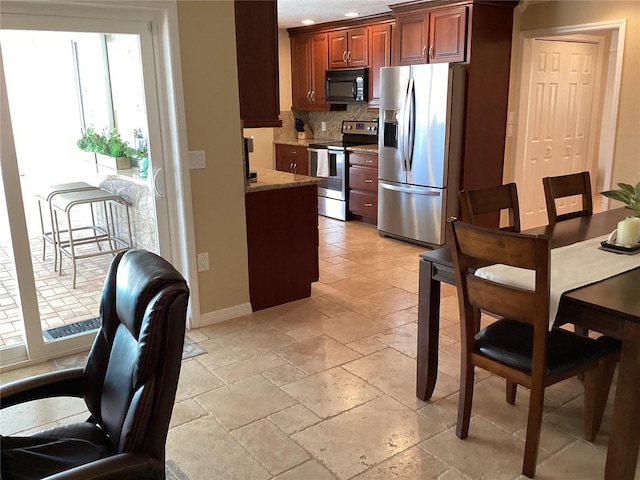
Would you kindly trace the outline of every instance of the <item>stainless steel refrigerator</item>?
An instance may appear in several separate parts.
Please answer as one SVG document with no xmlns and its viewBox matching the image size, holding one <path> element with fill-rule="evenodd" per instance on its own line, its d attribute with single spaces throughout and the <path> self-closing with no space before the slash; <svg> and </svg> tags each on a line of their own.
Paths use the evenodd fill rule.
<svg viewBox="0 0 640 480">
<path fill-rule="evenodd" d="M 423 65 L 381 68 L 379 146 L 378 228 L 380 235 L 395 237 L 430 246 L 439 246 L 445 244 L 445 223 L 448 216 L 457 216 L 458 202 L 458 192 L 464 109 L 465 67 L 459 64 L 440 63 Z"/>
</svg>

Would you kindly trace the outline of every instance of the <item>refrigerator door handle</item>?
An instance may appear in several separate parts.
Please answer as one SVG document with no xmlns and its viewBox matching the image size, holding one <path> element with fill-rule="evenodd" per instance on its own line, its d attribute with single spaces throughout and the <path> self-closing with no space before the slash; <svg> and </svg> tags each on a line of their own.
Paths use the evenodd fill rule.
<svg viewBox="0 0 640 480">
<path fill-rule="evenodd" d="M 401 151 L 403 166 L 403 171 L 409 171 L 409 153 L 412 148 L 410 143 L 411 133 L 411 120 L 412 108 L 410 103 L 411 95 L 413 88 L 413 78 L 410 78 L 407 87 L 403 104 L 402 121 L 403 126 L 402 131 L 402 153 Z"/>
<path fill-rule="evenodd" d="M 406 125 L 406 102 L 408 91 L 408 84 L 407 86 L 407 90 L 404 94 L 404 99 L 397 116 L 398 118 L 398 145 L 400 156 L 402 163 L 402 170 L 406 172 L 406 138 L 407 134 Z"/>
<path fill-rule="evenodd" d="M 441 191 L 428 190 L 405 187 L 393 185 L 388 184 L 380 182 L 379 185 L 381 188 L 402 193 L 406 193 L 425 196 L 441 196 Z"/>
<path fill-rule="evenodd" d="M 409 111 L 408 120 L 409 124 L 408 131 L 408 152 L 406 164 L 406 170 L 411 172 L 412 168 L 414 150 L 415 136 L 416 117 L 415 98 L 415 85 L 413 79 L 411 79 L 407 100 L 409 104 Z"/>
</svg>

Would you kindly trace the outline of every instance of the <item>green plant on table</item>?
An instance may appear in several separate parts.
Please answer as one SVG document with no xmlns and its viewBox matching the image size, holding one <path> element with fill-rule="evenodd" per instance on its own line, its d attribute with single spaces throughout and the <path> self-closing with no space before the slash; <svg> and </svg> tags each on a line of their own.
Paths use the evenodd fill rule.
<svg viewBox="0 0 640 480">
<path fill-rule="evenodd" d="M 604 196 L 624 203 L 627 207 L 634 211 L 636 217 L 640 217 L 640 181 L 634 186 L 624 183 L 617 183 L 619 189 L 612 190 L 601 192 Z"/>
</svg>

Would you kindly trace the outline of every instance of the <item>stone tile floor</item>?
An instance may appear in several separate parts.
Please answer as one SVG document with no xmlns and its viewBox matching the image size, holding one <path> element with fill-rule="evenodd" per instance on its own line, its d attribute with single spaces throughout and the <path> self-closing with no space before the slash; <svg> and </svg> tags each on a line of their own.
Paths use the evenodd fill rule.
<svg viewBox="0 0 640 480">
<path fill-rule="evenodd" d="M 476 376 L 476 390 L 469 438 L 463 441 L 455 436 L 459 372 L 459 340 L 458 309 L 455 289 L 443 285 L 442 298 L 439 379 L 432 401 L 422 402 L 415 397 L 417 291 L 419 253 L 425 249 L 378 236 L 374 227 L 353 222 L 344 223 L 320 217 L 320 281 L 313 285 L 312 297 L 187 333 L 206 353 L 184 360 L 167 445 L 167 476 L 171 479 L 385 480 L 390 479 L 520 479 L 528 403 L 528 390 L 520 388 L 515 406 L 504 402 L 504 380 L 485 373 Z M 583 386 L 574 378 L 547 389 L 537 479 L 602 479 L 614 391 L 612 391 L 601 430 L 593 444 L 582 440 L 583 408 Z M 54 400 L 2 411 L 0 433 L 27 433 L 45 427 L 86 418 L 83 402 Z M 2 382 L 83 362 L 82 356 L 53 361 L 2 374 Z"/>
</svg>

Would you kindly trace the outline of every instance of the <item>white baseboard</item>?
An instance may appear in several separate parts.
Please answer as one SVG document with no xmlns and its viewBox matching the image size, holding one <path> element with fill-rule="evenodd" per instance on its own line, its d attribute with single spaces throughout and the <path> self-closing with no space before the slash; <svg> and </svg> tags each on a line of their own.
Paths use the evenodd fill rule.
<svg viewBox="0 0 640 480">
<path fill-rule="evenodd" d="M 247 315 L 252 313 L 252 308 L 250 303 L 237 305 L 223 309 L 205 313 L 200 315 L 199 321 L 190 326 L 190 328 L 197 328 L 206 326 Z"/>
</svg>

